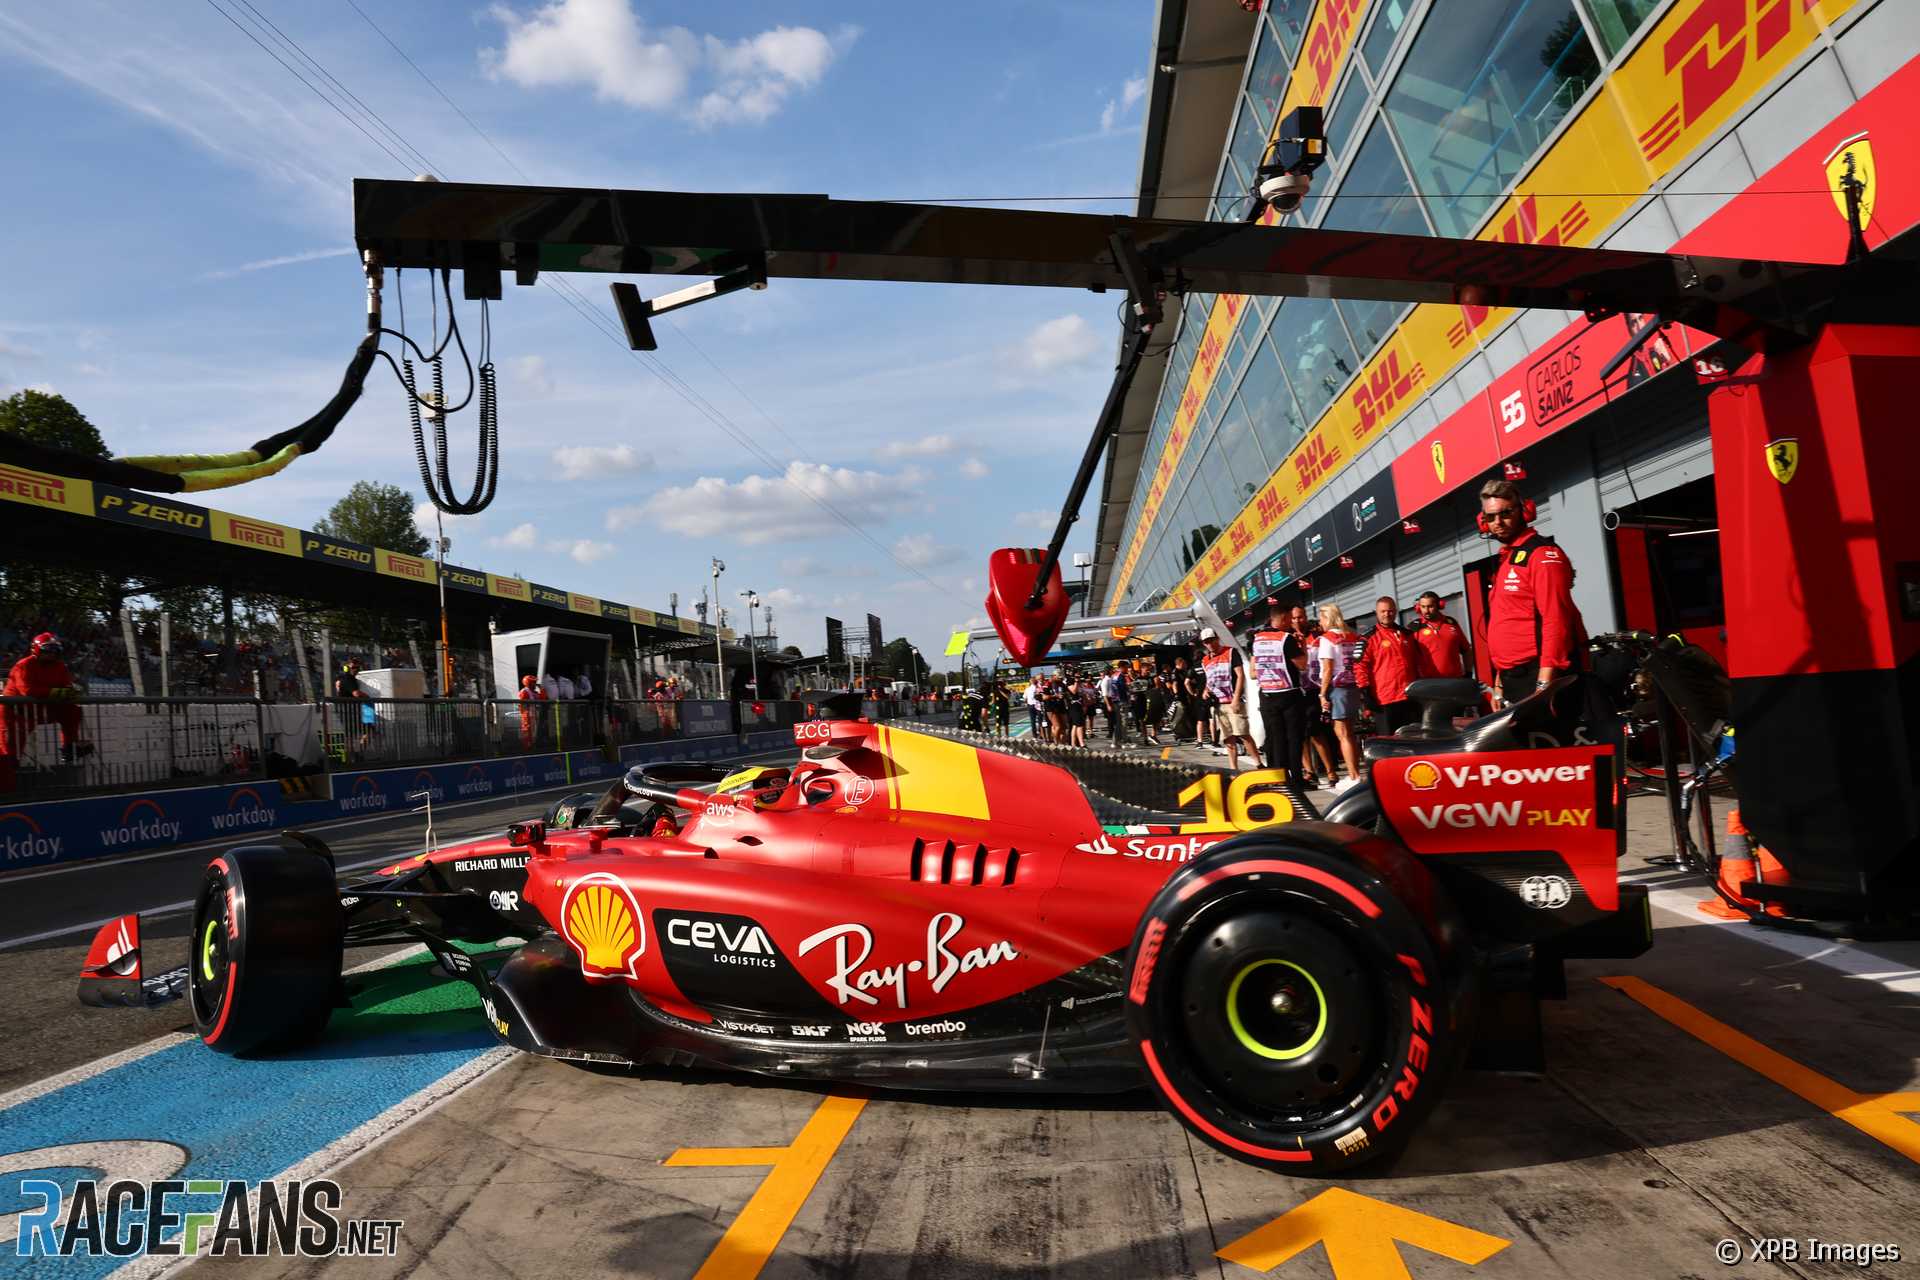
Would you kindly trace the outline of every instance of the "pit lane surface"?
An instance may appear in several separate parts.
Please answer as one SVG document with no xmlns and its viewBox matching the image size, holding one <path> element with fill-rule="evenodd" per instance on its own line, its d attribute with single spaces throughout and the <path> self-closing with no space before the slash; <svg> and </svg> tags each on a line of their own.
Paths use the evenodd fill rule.
<svg viewBox="0 0 1920 1280">
<path fill-rule="evenodd" d="M 180 1044 L 128 1065 L 111 1124 L 100 1109 L 70 1120 L 102 1132 L 178 1141 L 183 1121 L 159 1096 L 215 1084 L 236 1097 L 312 1079 L 279 1113 L 312 1127 L 284 1150 L 243 1134 L 200 1138 L 234 1167 L 267 1167 L 445 1067 L 474 1078 L 367 1149 L 335 1142 L 345 1215 L 402 1221 L 398 1256 L 382 1260 L 206 1259 L 203 1271 L 274 1275 L 649 1276 L 1102 1276 L 1505 1277 L 1818 1276 L 1920 1274 L 1920 949 L 1908 942 L 1846 947 L 1707 923 L 1690 906 L 1704 891 L 1658 872 L 1657 946 L 1638 961 L 1575 964 L 1567 1002 L 1546 1004 L 1550 1068 L 1541 1077 L 1464 1073 L 1410 1151 L 1393 1167 L 1335 1183 L 1276 1178 L 1216 1155 L 1142 1098 L 1109 1103 L 884 1095 L 834 1102 L 834 1091 L 687 1073 L 598 1074 L 556 1062 L 490 1052 L 460 1017 L 465 990 L 392 975 L 381 1021 L 349 1020 L 314 1062 L 241 1064 L 250 1074 L 210 1078 L 232 1062 Z M 74 1015 L 30 1061 L 20 1058 L 26 1012 L 57 1019 L 71 996 L 80 947 L 73 941 L 0 953 L 20 1021 L 3 1047 L 12 1080 L 85 1060 L 179 1022 L 179 1015 Z M 1828 1262 L 1745 1262 L 1750 1237 L 1894 1244 L 1904 1260 L 1860 1267 Z M 1659 800 L 1635 801 L 1629 867 L 1658 846 Z M 473 831 L 498 827 L 511 805 L 466 814 Z M 1714 1253 L 1732 1238 L 1744 1259 L 1726 1267 Z M 57 972 L 34 973 L 53 949 L 69 953 Z M 72 1263 L 41 1264 L 47 1274 L 86 1274 Z M 16 1132 L 14 1109 L 0 1111 L 0 1136 Z M 331 1091 L 364 1098 L 343 1113 Z"/>
</svg>

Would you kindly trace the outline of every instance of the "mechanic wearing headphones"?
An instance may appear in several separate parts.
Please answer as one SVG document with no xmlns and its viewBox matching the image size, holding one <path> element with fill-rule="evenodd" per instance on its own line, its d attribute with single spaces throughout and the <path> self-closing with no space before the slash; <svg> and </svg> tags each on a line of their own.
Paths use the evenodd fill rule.
<svg viewBox="0 0 1920 1280">
<path fill-rule="evenodd" d="M 1489 657 L 1495 672 L 1494 706 L 1525 698 L 1560 675 L 1578 667 L 1587 645 L 1582 618 L 1570 595 L 1575 572 L 1563 550 L 1532 527 L 1535 509 L 1510 480 L 1488 480 L 1480 490 L 1479 528 L 1502 544 L 1488 608 L 1487 641 Z"/>
</svg>

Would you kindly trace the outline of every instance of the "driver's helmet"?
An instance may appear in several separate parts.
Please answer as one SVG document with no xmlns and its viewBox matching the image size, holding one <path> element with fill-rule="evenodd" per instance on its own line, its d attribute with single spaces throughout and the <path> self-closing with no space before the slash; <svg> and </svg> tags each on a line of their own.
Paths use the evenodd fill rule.
<svg viewBox="0 0 1920 1280">
<path fill-rule="evenodd" d="M 43 632 L 33 638 L 30 648 L 30 655 L 34 657 L 57 658 L 62 655 L 64 646 L 58 636 L 51 632 Z"/>
<path fill-rule="evenodd" d="M 763 796 L 776 795 L 785 789 L 789 780 L 789 771 L 786 767 L 763 766 L 752 766 L 735 772 L 724 777 L 715 788 L 714 795 L 733 795 L 752 793 Z"/>
<path fill-rule="evenodd" d="M 532 675 L 526 675 L 522 677 L 521 684 L 523 688 L 532 688 L 536 686 L 537 682 L 536 677 Z"/>
</svg>

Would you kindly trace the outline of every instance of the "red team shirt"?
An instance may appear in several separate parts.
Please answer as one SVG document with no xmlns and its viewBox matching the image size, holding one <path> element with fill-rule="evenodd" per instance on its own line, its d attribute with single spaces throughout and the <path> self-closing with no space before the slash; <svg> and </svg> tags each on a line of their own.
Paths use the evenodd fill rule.
<svg viewBox="0 0 1920 1280">
<path fill-rule="evenodd" d="M 1574 571 L 1564 552 L 1554 543 L 1530 529 L 1501 550 L 1489 603 L 1487 646 L 1489 659 L 1496 671 L 1519 667 L 1538 657 L 1543 668 L 1564 669 L 1575 667 L 1587 641 L 1582 621 L 1570 595 Z"/>
</svg>

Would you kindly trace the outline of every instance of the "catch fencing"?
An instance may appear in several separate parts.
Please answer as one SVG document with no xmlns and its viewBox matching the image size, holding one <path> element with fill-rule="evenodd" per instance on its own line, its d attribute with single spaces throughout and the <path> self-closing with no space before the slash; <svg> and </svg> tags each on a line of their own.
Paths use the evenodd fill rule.
<svg viewBox="0 0 1920 1280">
<path fill-rule="evenodd" d="M 331 699 L 314 703 L 284 703 L 238 698 L 6 698 L 0 698 L 0 797 L 17 802 L 276 779 L 293 783 L 325 772 L 599 749 L 747 734 L 788 728 L 816 713 L 812 702 L 639 701 L 597 698 L 565 701 L 486 699 Z M 865 704 L 864 713 L 877 720 L 932 716 L 938 709 L 924 702 L 890 701 Z"/>
</svg>

